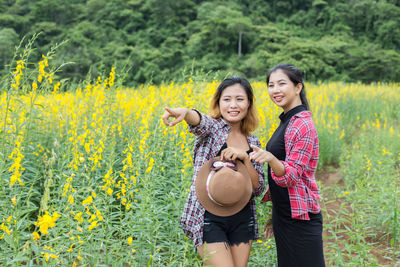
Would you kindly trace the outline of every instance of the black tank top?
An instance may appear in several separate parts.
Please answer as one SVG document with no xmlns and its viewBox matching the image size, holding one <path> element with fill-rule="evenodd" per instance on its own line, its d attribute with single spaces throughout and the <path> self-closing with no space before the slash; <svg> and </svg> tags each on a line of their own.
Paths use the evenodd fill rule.
<svg viewBox="0 0 400 267">
<path fill-rule="evenodd" d="M 218 153 L 217 156 L 220 156 L 222 151 L 228 147 L 226 142 L 225 142 Z M 250 154 L 253 150 L 250 146 L 250 149 L 245 152 L 248 154 Z"/>
</svg>

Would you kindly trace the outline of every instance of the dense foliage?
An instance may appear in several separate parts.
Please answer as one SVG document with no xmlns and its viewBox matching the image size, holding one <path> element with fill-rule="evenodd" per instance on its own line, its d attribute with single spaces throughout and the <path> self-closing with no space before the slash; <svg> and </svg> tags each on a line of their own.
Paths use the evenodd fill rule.
<svg viewBox="0 0 400 267">
<path fill-rule="evenodd" d="M 400 0 L 338 0 L 293 0 L 273 1 L 251 0 L 220 1 L 181 0 L 40 0 L 0 0 L 0 76 L 9 72 L 9 62 L 12 62 L 14 48 L 24 36 L 31 36 L 35 33 L 42 32 L 35 44 L 34 61 L 56 44 L 68 40 L 59 50 L 57 60 L 61 62 L 73 61 L 58 75 L 79 80 L 105 73 L 112 65 L 125 74 L 124 83 L 128 85 L 150 82 L 156 83 L 207 74 L 213 78 L 230 73 L 240 74 L 248 78 L 264 79 L 266 69 L 279 62 L 291 62 L 304 70 L 308 81 L 327 80 L 358 81 L 366 82 L 377 81 L 400 81 Z"/>
</svg>

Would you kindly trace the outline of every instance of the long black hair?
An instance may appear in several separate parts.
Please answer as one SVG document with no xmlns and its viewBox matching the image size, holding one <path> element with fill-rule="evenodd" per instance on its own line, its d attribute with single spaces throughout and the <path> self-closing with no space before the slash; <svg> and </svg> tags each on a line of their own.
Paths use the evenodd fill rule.
<svg viewBox="0 0 400 267">
<path fill-rule="evenodd" d="M 300 82 L 302 85 L 302 89 L 300 93 L 300 98 L 302 103 L 306 108 L 308 110 L 310 109 L 308 101 L 306 96 L 305 87 L 303 79 L 303 75 L 301 71 L 297 68 L 294 65 L 285 63 L 282 63 L 275 66 L 269 70 L 266 80 L 267 84 L 269 83 L 270 75 L 274 72 L 278 70 L 282 70 L 289 78 L 293 83 L 296 87 Z"/>
</svg>

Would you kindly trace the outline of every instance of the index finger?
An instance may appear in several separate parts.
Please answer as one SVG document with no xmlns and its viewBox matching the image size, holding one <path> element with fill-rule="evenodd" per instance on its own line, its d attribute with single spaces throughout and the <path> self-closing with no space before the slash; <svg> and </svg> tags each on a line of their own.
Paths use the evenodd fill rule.
<svg viewBox="0 0 400 267">
<path fill-rule="evenodd" d="M 258 147 L 253 145 L 250 145 L 251 148 L 256 152 L 260 151 L 262 149 Z"/>
<path fill-rule="evenodd" d="M 165 112 L 162 118 L 163 121 L 165 125 L 170 126 L 171 126 L 168 120 L 171 116 L 172 115 L 168 112 Z"/>
<path fill-rule="evenodd" d="M 220 160 L 223 161 L 225 156 L 226 149 L 225 149 L 221 151 L 220 156 Z"/>
<path fill-rule="evenodd" d="M 176 115 L 174 111 L 172 111 L 174 110 L 168 107 L 165 107 L 165 111 L 171 114 L 172 115 Z"/>
</svg>

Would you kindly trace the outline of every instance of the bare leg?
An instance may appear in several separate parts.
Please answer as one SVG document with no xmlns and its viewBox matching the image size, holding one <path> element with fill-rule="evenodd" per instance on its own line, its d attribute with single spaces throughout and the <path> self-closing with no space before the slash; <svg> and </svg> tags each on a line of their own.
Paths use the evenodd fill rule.
<svg viewBox="0 0 400 267">
<path fill-rule="evenodd" d="M 218 267 L 235 267 L 235 266 L 230 249 L 230 248 L 226 243 L 222 242 L 218 242 L 216 243 L 204 244 L 198 247 L 197 250 L 204 262 L 204 264 L 213 266 Z"/>
<path fill-rule="evenodd" d="M 246 267 L 248 262 L 251 248 L 252 244 L 252 240 L 250 240 L 249 243 L 241 243 L 238 245 L 236 245 L 230 246 L 230 249 L 235 266 L 236 267 Z"/>
</svg>

